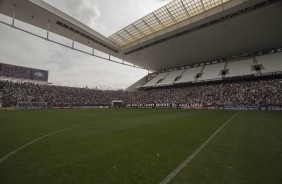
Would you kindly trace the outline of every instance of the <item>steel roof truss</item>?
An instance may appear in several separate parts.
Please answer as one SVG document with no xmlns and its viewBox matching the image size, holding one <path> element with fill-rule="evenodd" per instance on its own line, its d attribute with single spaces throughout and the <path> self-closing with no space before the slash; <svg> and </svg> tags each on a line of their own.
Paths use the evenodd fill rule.
<svg viewBox="0 0 282 184">
<path fill-rule="evenodd" d="M 184 0 L 180 0 L 182 6 L 185 11 L 187 16 L 188 16 L 189 21 L 191 24 L 191 16 L 184 4 L 183 1 Z"/>
<path fill-rule="evenodd" d="M 135 36 L 125 29 L 124 30 L 133 40 L 137 40 L 137 38 Z"/>
<path fill-rule="evenodd" d="M 136 29 L 142 36 L 146 36 L 146 34 L 144 33 L 138 28 L 133 24 L 132 23 L 132 27 Z"/>
<path fill-rule="evenodd" d="M 154 32 L 154 30 L 143 18 L 141 19 L 146 26 L 153 32 Z"/>
<path fill-rule="evenodd" d="M 177 23 L 176 19 L 174 17 L 167 7 L 166 5 L 165 8 L 167 11 L 169 15 L 175 24 L 176 23 Z"/>
<path fill-rule="evenodd" d="M 165 28 L 164 24 L 160 21 L 160 19 L 156 16 L 154 12 L 152 14 L 157 21 L 161 26 L 163 28 Z"/>
</svg>

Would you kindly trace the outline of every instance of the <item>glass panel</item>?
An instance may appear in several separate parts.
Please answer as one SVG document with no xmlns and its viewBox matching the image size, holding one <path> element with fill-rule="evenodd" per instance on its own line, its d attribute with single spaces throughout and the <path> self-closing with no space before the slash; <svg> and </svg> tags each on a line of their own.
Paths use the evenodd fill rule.
<svg viewBox="0 0 282 184">
<path fill-rule="evenodd" d="M 188 18 L 189 18 L 189 17 L 186 12 L 181 3 L 181 0 L 176 0 L 166 6 L 167 8 L 171 13 L 174 17 L 177 22 L 179 22 Z"/>
<path fill-rule="evenodd" d="M 130 25 L 125 28 L 129 33 L 135 37 L 135 39 L 141 39 L 139 38 L 143 37 L 143 35 L 139 33 L 139 31 L 135 29 L 132 25 Z"/>
<path fill-rule="evenodd" d="M 133 24 L 137 27 L 137 28 L 145 34 L 148 35 L 151 33 L 151 30 L 141 19 L 137 21 Z"/>
<path fill-rule="evenodd" d="M 164 26 L 167 27 L 173 24 L 174 24 L 174 22 L 169 13 L 166 9 L 165 7 L 164 7 L 160 9 L 155 12 L 156 17 L 157 17 Z"/>
<path fill-rule="evenodd" d="M 199 0 L 185 0 L 187 1 L 183 1 L 183 2 L 189 13 L 191 17 L 199 14 L 203 12 L 204 11 L 202 5 L 201 1 Z"/>
<path fill-rule="evenodd" d="M 232 0 L 174 0 L 172 2 L 150 14 L 138 20 L 132 24 L 121 30 L 109 37 L 113 41 L 122 46 L 135 41 L 158 31 L 180 22 L 189 18 L 197 15 L 213 8 L 219 6 L 223 3 L 228 2 Z"/>
<path fill-rule="evenodd" d="M 143 18 L 143 19 L 154 31 L 154 32 L 158 31 L 162 29 L 162 27 L 156 19 L 154 15 L 153 14 L 149 14 L 149 15 Z M 150 29 L 150 34 L 151 34 L 153 33 Z"/>
<path fill-rule="evenodd" d="M 208 10 L 213 8 L 222 4 L 222 1 L 220 0 L 202 0 L 203 4 L 204 4 L 205 10 Z"/>
</svg>

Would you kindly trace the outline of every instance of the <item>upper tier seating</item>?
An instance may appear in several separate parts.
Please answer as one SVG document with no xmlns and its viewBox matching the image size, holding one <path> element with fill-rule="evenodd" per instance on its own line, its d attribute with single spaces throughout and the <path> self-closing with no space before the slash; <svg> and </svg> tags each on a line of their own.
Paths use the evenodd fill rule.
<svg viewBox="0 0 282 184">
<path fill-rule="evenodd" d="M 172 71 L 166 76 L 164 80 L 163 80 L 159 83 L 156 84 L 156 86 L 160 86 L 171 85 L 175 82 L 176 78 L 181 76 L 181 74 L 185 71 L 183 70 L 179 70 L 175 71 Z"/>
<path fill-rule="evenodd" d="M 166 72 L 164 73 L 160 73 L 153 78 L 142 87 L 151 87 L 155 86 L 158 82 L 166 77 L 169 73 L 170 72 Z"/>
<path fill-rule="evenodd" d="M 252 70 L 252 67 L 254 64 L 252 59 L 245 59 L 247 60 L 243 60 L 232 62 L 228 62 L 227 64 L 227 68 L 225 68 L 229 70 L 229 73 L 226 74 L 225 77 L 235 77 L 239 76 L 254 75 L 258 73 L 254 70 Z"/>
<path fill-rule="evenodd" d="M 277 53 L 271 54 L 256 57 L 257 60 L 257 64 L 262 64 L 263 70 L 262 68 L 261 73 L 266 73 L 282 71 L 282 52 Z"/>
<path fill-rule="evenodd" d="M 277 52 L 279 53 L 270 54 L 250 59 L 246 59 L 237 61 L 232 61 L 225 63 L 221 63 L 213 64 L 185 69 L 178 70 L 169 72 L 160 73 L 156 75 L 153 79 L 146 83 L 143 87 L 166 86 L 175 84 L 186 83 L 197 81 L 201 81 L 214 80 L 224 78 L 238 77 L 242 76 L 255 75 L 259 73 L 260 71 L 256 71 L 254 65 L 261 65 L 261 69 L 261 73 L 282 72 L 282 52 Z M 222 74 L 222 70 L 226 72 L 226 75 Z M 254 60 L 256 58 L 257 64 L 255 64 Z M 197 74 L 200 74 L 197 79 L 196 76 Z"/>
<path fill-rule="evenodd" d="M 224 68 L 225 63 L 219 63 L 217 64 L 213 64 L 205 66 L 205 68 L 204 68 L 202 77 L 199 78 L 198 81 L 202 80 L 206 80 L 217 79 L 222 78 L 221 72 Z"/>
<path fill-rule="evenodd" d="M 199 73 L 200 73 L 203 67 L 204 66 L 199 66 L 201 67 L 196 67 L 188 69 L 187 68 L 183 74 L 182 74 L 181 78 L 177 81 L 174 83 L 184 83 L 191 82 L 195 81 L 195 76 Z"/>
</svg>

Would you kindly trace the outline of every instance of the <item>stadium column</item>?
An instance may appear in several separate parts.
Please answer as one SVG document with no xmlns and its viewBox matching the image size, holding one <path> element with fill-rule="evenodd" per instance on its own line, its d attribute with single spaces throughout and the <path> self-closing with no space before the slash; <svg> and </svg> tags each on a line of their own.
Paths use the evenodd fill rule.
<svg viewBox="0 0 282 184">
<path fill-rule="evenodd" d="M 16 15 L 16 4 L 13 4 L 13 13 L 12 26 L 14 27 Z"/>
<path fill-rule="evenodd" d="M 124 54 L 122 57 L 122 63 L 124 66 Z"/>
<path fill-rule="evenodd" d="M 49 37 L 49 33 L 50 25 L 50 20 L 48 20 L 47 29 L 47 37 L 46 37 L 48 41 Z"/>
<path fill-rule="evenodd" d="M 92 55 L 94 56 L 95 53 L 93 52 L 95 51 L 94 46 L 94 40 L 93 42 Z"/>
<path fill-rule="evenodd" d="M 74 47 L 74 42 L 75 36 L 75 32 L 73 32 L 72 47 L 73 49 Z"/>
</svg>

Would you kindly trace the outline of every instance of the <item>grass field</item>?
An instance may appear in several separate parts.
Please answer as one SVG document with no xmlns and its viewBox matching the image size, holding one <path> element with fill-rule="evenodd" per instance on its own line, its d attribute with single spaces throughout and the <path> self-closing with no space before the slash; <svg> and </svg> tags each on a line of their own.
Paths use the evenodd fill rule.
<svg viewBox="0 0 282 184">
<path fill-rule="evenodd" d="M 220 127 L 228 121 L 226 125 L 195 157 L 185 168 L 173 178 L 170 183 L 175 184 L 194 184 L 203 183 L 212 184 L 231 183 L 282 184 L 282 113 L 274 112 L 261 112 L 241 111 L 234 115 L 236 111 L 197 111 L 167 110 L 108 109 L 104 110 L 75 110 L 43 111 L 20 111 L 0 112 L 0 184 L 96 184 L 158 184 L 174 170 Z"/>
</svg>

